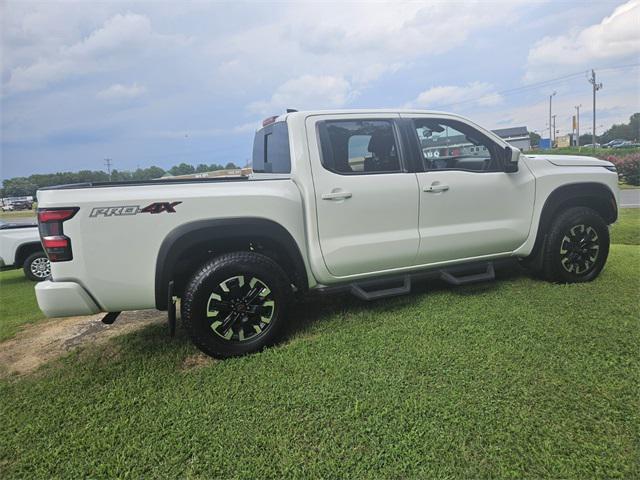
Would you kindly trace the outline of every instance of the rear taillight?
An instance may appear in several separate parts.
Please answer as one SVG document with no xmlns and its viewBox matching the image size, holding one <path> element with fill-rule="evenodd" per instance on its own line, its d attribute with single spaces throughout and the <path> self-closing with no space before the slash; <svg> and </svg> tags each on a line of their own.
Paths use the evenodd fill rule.
<svg viewBox="0 0 640 480">
<path fill-rule="evenodd" d="M 44 249 L 50 261 L 55 262 L 68 261 L 73 259 L 70 239 L 63 234 L 63 222 L 70 219 L 80 210 L 76 207 L 65 207 L 62 208 L 38 209 L 38 217 L 39 231 Z"/>
</svg>

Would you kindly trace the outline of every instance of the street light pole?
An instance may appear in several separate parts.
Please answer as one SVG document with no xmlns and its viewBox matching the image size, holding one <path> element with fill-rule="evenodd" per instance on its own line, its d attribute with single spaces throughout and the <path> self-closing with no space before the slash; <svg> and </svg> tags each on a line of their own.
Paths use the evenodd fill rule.
<svg viewBox="0 0 640 480">
<path fill-rule="evenodd" d="M 552 117 L 553 121 L 553 143 L 555 143 L 556 137 L 556 116 L 555 113 Z"/>
<path fill-rule="evenodd" d="M 576 144 L 579 148 L 579 152 L 580 150 L 580 109 L 581 105 L 576 105 L 575 108 L 577 113 L 576 116 Z"/>
<path fill-rule="evenodd" d="M 556 91 L 554 91 L 549 97 L 549 134 L 550 134 L 549 138 L 550 142 L 550 148 L 552 148 L 552 97 L 556 95 Z"/>
</svg>

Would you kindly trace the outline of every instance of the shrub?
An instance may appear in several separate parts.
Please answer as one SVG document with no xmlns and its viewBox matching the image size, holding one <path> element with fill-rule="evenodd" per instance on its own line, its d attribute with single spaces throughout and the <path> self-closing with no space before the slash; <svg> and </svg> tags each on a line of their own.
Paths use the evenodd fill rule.
<svg viewBox="0 0 640 480">
<path fill-rule="evenodd" d="M 640 153 L 634 153 L 622 156 L 610 156 L 606 158 L 616 166 L 618 173 L 620 179 L 631 185 L 640 185 Z"/>
</svg>

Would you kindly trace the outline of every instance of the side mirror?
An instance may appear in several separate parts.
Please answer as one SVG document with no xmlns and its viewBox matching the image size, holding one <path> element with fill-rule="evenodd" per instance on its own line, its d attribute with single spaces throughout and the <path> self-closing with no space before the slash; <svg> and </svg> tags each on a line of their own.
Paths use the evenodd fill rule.
<svg viewBox="0 0 640 480">
<path fill-rule="evenodd" d="M 511 146 L 507 146 L 505 149 L 505 172 L 509 173 L 518 172 L 518 163 L 521 153 L 519 149 L 515 147 Z"/>
</svg>

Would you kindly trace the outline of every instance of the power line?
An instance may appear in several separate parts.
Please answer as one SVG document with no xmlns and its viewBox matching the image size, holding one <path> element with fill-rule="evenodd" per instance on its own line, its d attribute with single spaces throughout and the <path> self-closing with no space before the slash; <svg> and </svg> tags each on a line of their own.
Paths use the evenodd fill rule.
<svg viewBox="0 0 640 480">
<path fill-rule="evenodd" d="M 112 165 L 112 159 L 110 158 L 105 158 L 104 161 L 105 165 L 107 168 L 109 177 L 109 181 L 113 180 L 112 179 L 111 169 Z"/>
<path fill-rule="evenodd" d="M 491 95 L 510 95 L 536 89 L 547 86 L 550 86 L 556 83 L 565 81 L 577 77 L 584 76 L 586 77 L 589 73 L 589 69 L 580 71 L 549 79 L 521 86 L 492 93 Z M 615 70 L 640 67 L 640 63 L 620 65 L 596 69 L 600 71 Z M 440 108 L 446 108 L 475 102 L 479 99 L 474 98 L 451 103 L 449 104 L 441 105 Z"/>
<path fill-rule="evenodd" d="M 588 81 L 592 84 L 593 90 L 593 118 L 592 141 L 592 146 L 595 151 L 596 145 L 596 92 L 603 88 L 603 83 L 596 83 L 596 75 L 595 70 L 591 69 L 591 77 Z"/>
</svg>

